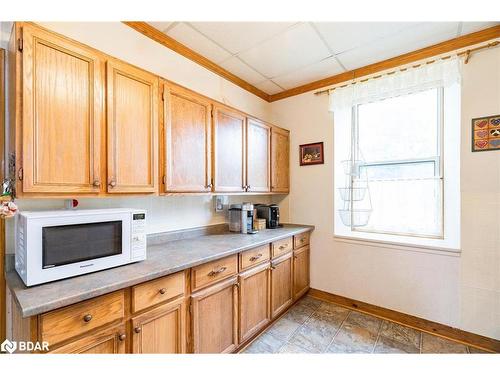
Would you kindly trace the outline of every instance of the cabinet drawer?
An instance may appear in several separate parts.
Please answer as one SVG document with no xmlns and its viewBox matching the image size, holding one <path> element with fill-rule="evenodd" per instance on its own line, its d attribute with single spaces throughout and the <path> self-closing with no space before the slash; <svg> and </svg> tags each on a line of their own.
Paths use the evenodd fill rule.
<svg viewBox="0 0 500 375">
<path fill-rule="evenodd" d="M 305 232 L 294 236 L 294 249 L 297 249 L 301 247 L 305 246 L 309 244 L 310 233 L 309 232 Z"/>
<path fill-rule="evenodd" d="M 132 305 L 133 313 L 176 297 L 184 295 L 185 289 L 185 276 L 184 272 L 178 272 L 180 273 L 173 274 L 132 287 Z"/>
<path fill-rule="evenodd" d="M 276 241 L 272 243 L 272 257 L 275 258 L 292 250 L 293 241 L 291 236 L 287 238 Z"/>
<path fill-rule="evenodd" d="M 47 341 L 49 345 L 53 345 L 57 343 L 89 331 L 124 317 L 124 291 L 119 291 L 113 293 L 82 302 L 71 306 L 49 312 L 41 315 L 40 320 L 40 332 L 42 341 Z"/>
<path fill-rule="evenodd" d="M 245 251 L 239 254 L 240 266 L 240 270 L 245 270 L 255 265 L 260 264 L 270 259 L 270 245 L 266 243 L 266 245 Z"/>
<path fill-rule="evenodd" d="M 218 260 L 214 261 L 192 268 L 191 272 L 192 286 L 192 291 L 197 290 L 221 280 L 234 275 L 238 273 L 238 255 L 237 254 Z"/>
</svg>

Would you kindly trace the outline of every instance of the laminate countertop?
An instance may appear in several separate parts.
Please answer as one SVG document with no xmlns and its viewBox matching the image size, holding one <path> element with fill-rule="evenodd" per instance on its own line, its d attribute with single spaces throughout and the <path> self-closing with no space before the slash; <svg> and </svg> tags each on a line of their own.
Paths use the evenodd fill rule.
<svg viewBox="0 0 500 375">
<path fill-rule="evenodd" d="M 227 232 L 223 233 L 170 241 L 148 245 L 147 252 L 147 259 L 143 261 L 93 273 L 30 287 L 26 287 L 14 269 L 6 273 L 7 284 L 13 296 L 19 305 L 23 318 L 36 315 L 138 284 L 234 254 L 268 243 L 297 234 L 313 230 L 314 226 L 286 224 L 282 228 L 264 230 L 252 235 Z"/>
</svg>

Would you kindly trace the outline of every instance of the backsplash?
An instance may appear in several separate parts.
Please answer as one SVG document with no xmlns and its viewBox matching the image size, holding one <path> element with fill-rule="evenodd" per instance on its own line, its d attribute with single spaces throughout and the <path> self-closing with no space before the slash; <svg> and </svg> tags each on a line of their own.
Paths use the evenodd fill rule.
<svg viewBox="0 0 500 375">
<path fill-rule="evenodd" d="M 213 225 L 227 222 L 227 210 L 220 212 L 215 212 L 213 204 L 213 197 L 206 195 L 189 196 L 144 197 L 89 198 L 79 200 L 78 208 L 82 209 L 101 208 L 115 208 L 120 207 L 139 208 L 147 210 L 147 234 Z M 64 207 L 64 199 L 20 199 L 15 201 L 21 211 L 26 210 L 44 210 L 59 209 Z M 229 196 L 229 204 L 246 202 L 273 204 L 273 196 L 259 196 Z M 6 253 L 14 253 L 14 220 L 6 220 Z"/>
</svg>

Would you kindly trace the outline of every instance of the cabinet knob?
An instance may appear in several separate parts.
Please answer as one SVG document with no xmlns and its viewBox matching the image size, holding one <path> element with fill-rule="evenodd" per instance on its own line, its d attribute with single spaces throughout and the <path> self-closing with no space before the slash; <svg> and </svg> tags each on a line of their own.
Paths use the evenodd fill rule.
<svg viewBox="0 0 500 375">
<path fill-rule="evenodd" d="M 99 180 L 94 180 L 93 182 L 93 186 L 96 187 L 100 187 L 101 185 L 101 184 Z"/>
<path fill-rule="evenodd" d="M 112 180 L 109 182 L 109 186 L 112 188 L 116 186 L 116 181 Z"/>
<path fill-rule="evenodd" d="M 205 188 L 210 189 L 211 189 L 213 185 L 214 184 L 210 183 L 206 185 Z"/>
<path fill-rule="evenodd" d="M 84 314 L 83 320 L 88 323 L 89 322 L 92 320 L 93 316 L 90 314 L 86 314 L 85 316 Z"/>
<path fill-rule="evenodd" d="M 249 185 L 246 186 L 247 191 L 251 189 L 251 186 Z"/>
<path fill-rule="evenodd" d="M 275 270 L 277 268 L 275 266 L 271 266 L 270 268 L 271 270 Z"/>
<path fill-rule="evenodd" d="M 142 331 L 141 327 L 137 326 L 139 327 L 135 327 L 134 329 L 135 333 L 140 333 Z"/>
<path fill-rule="evenodd" d="M 161 288 L 159 291 L 159 293 L 163 295 L 164 294 L 166 293 L 167 289 L 165 288 Z"/>
<path fill-rule="evenodd" d="M 124 341 L 126 338 L 126 334 L 120 334 L 118 337 L 120 341 Z"/>
</svg>

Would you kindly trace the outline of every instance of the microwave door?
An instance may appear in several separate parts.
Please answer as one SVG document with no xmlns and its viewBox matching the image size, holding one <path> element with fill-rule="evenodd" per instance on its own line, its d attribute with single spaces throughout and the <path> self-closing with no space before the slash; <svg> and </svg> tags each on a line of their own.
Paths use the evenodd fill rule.
<svg viewBox="0 0 500 375">
<path fill-rule="evenodd" d="M 76 224 L 42 227 L 42 268 L 45 269 L 107 257 L 121 255 L 123 251 L 122 244 L 122 220 L 112 221 Z"/>
</svg>

